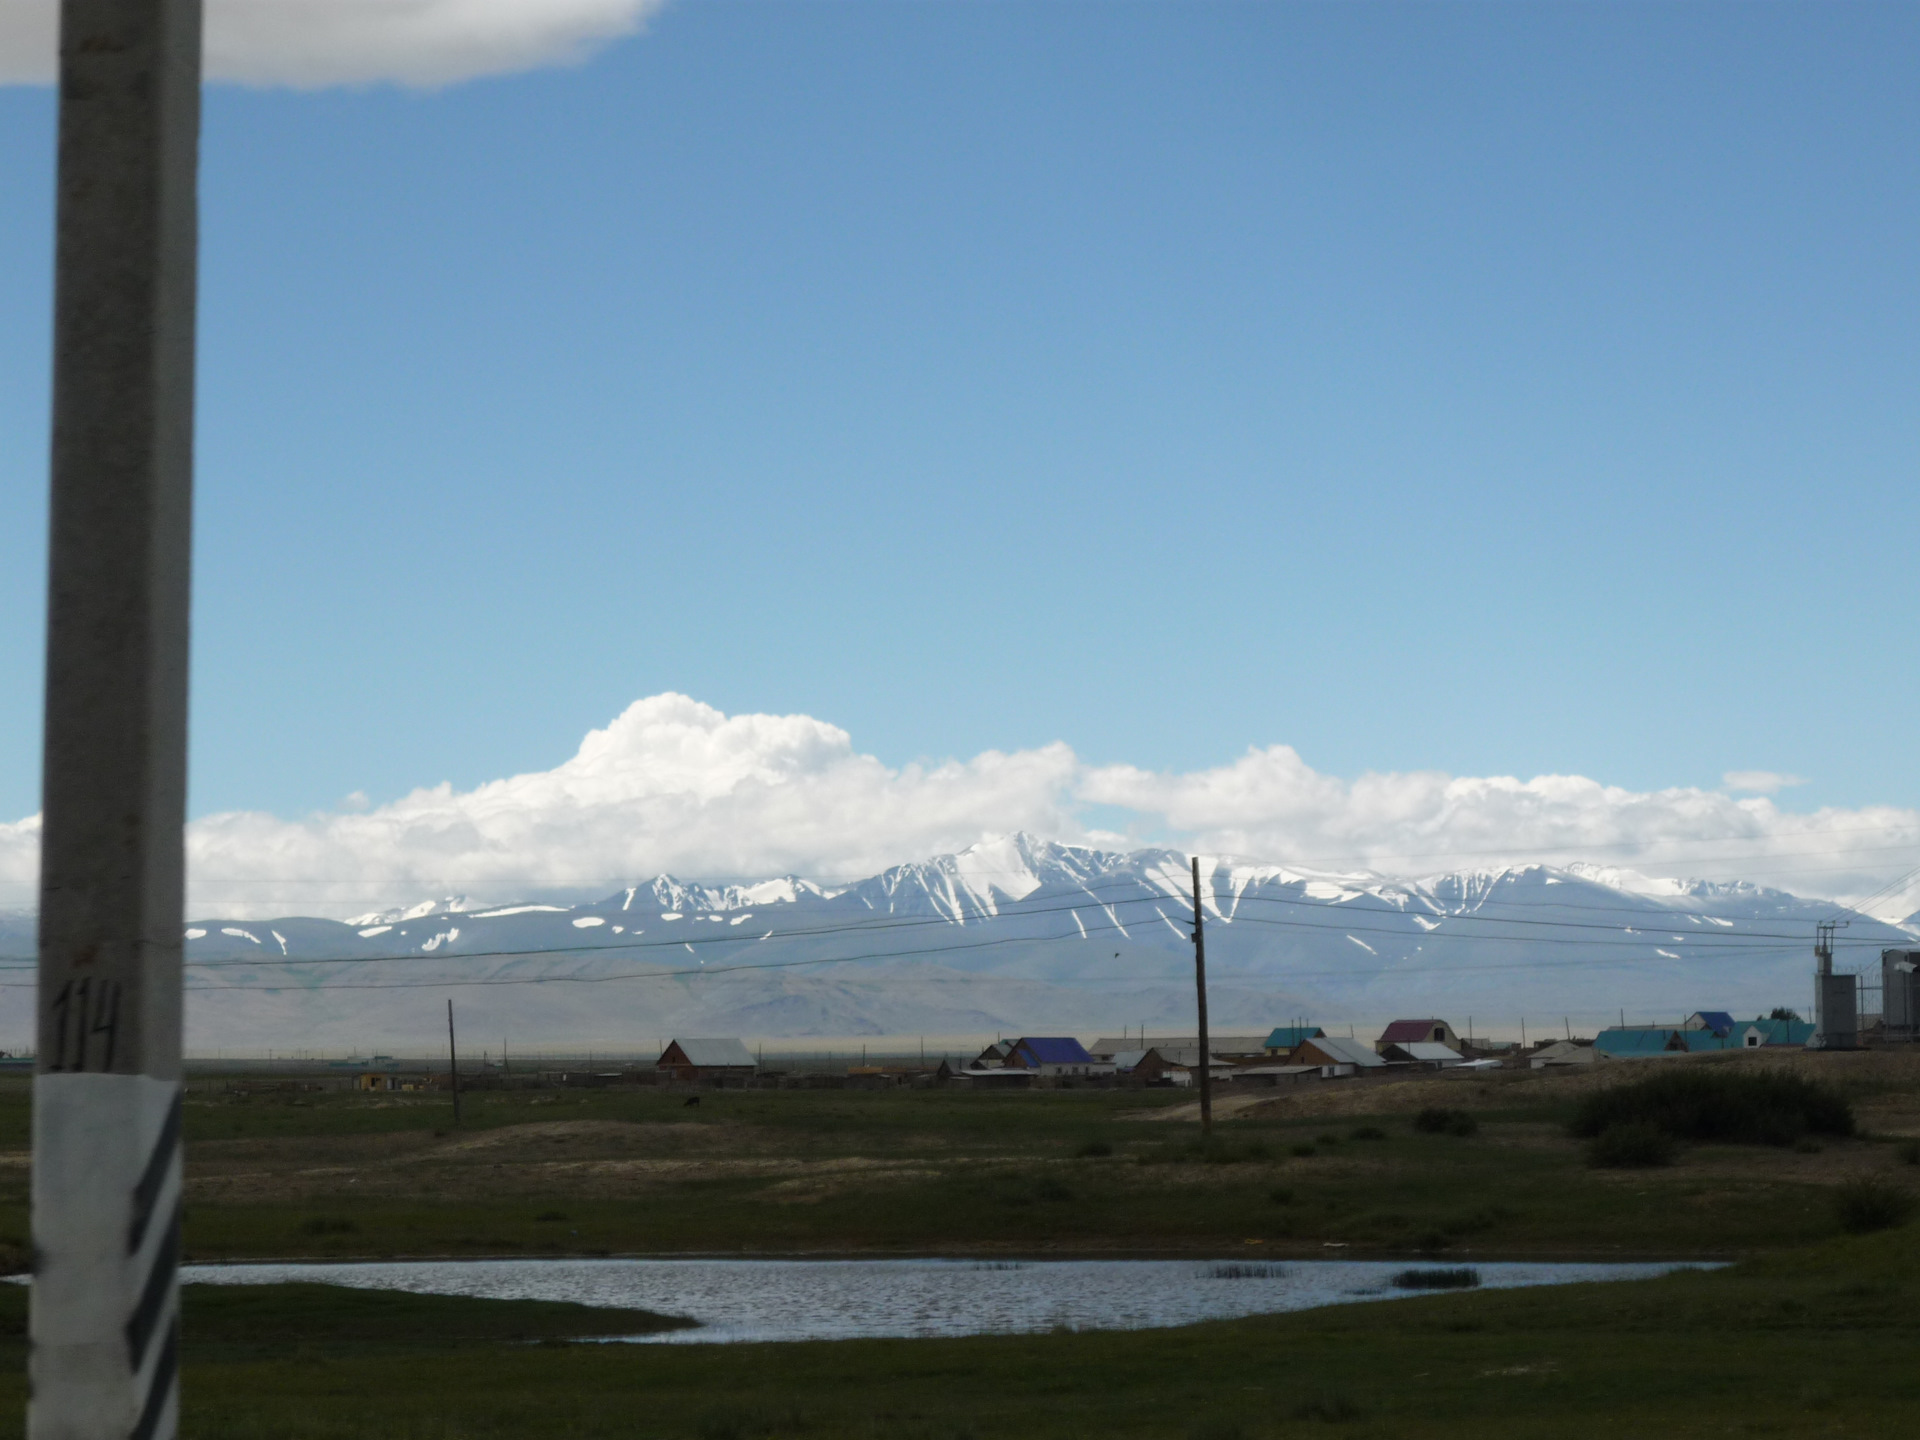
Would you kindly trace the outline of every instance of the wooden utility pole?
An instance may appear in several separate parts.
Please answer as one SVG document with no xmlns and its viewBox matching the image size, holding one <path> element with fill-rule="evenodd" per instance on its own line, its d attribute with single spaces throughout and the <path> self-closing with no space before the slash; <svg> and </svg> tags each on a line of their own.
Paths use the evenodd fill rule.
<svg viewBox="0 0 1920 1440">
<path fill-rule="evenodd" d="M 1194 945 L 1198 1027 L 1200 1106 L 1203 1138 L 1210 1138 L 1212 1122 L 1211 1087 L 1211 1064 L 1205 968 L 1203 914 L 1201 902 L 1198 856 L 1191 858 L 1193 909 L 1193 927 L 1192 941 Z"/>
<path fill-rule="evenodd" d="M 454 1022 L 453 1004 L 450 997 L 447 1002 L 447 1013 L 449 1040 L 450 1070 L 450 1082 L 452 1097 L 454 1124 L 459 1125 L 461 1120 L 460 1092 Z"/>
<path fill-rule="evenodd" d="M 48 611 L 38 945 L 37 1072 L 33 1093 L 31 1352 L 27 1431 L 32 1440 L 171 1440 L 177 1427 L 182 955 L 201 3 L 197 0 L 64 0 L 61 6 Z"/>
</svg>

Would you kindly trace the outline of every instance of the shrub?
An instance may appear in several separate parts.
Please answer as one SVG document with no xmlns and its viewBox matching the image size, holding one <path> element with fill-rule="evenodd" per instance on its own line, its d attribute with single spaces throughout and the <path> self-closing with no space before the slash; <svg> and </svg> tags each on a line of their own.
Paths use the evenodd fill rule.
<svg viewBox="0 0 1920 1440">
<path fill-rule="evenodd" d="M 1365 1413 L 1359 1404 L 1345 1394 L 1330 1392 L 1299 1403 L 1291 1412 L 1291 1419 L 1304 1421 L 1311 1420 L 1327 1423 L 1343 1423 L 1360 1418 Z"/>
<path fill-rule="evenodd" d="M 1478 1271 L 1469 1267 L 1402 1271 L 1394 1276 L 1391 1283 L 1397 1288 L 1419 1290 L 1471 1288 L 1478 1287 L 1482 1281 Z"/>
<path fill-rule="evenodd" d="M 1316 1137 L 1316 1144 L 1325 1147 L 1336 1147 L 1340 1142 L 1340 1138 L 1337 1134 L 1323 1133 Z"/>
<path fill-rule="evenodd" d="M 534 1217 L 537 1222 L 549 1223 L 566 1221 L 568 1217 L 565 1213 L 557 1210 L 545 1210 Z"/>
<path fill-rule="evenodd" d="M 358 1229 L 357 1224 L 353 1219 L 337 1217 L 317 1216 L 303 1221 L 299 1228 L 302 1233 L 315 1236 L 353 1233 Z"/>
<path fill-rule="evenodd" d="M 1414 1128 L 1422 1133 L 1447 1134 L 1464 1137 L 1476 1134 L 1479 1127 L 1476 1118 L 1465 1110 L 1442 1107 L 1426 1107 L 1416 1114 L 1413 1121 Z"/>
<path fill-rule="evenodd" d="M 1095 1139 L 1087 1142 L 1078 1148 L 1076 1155 L 1082 1158 L 1099 1158 L 1111 1156 L 1113 1152 L 1113 1147 L 1108 1141 Z"/>
<path fill-rule="evenodd" d="M 1579 1104 L 1569 1128 L 1576 1137 L 1593 1139 L 1616 1124 L 1648 1123 L 1674 1138 L 1724 1143 L 1790 1145 L 1808 1135 L 1851 1136 L 1855 1131 L 1854 1117 L 1847 1099 L 1829 1086 L 1789 1073 L 1680 1066 L 1586 1096 Z"/>
<path fill-rule="evenodd" d="M 1379 1127 L 1374 1125 L 1363 1125 L 1353 1129 L 1349 1134 L 1350 1139 L 1358 1141 L 1381 1141 L 1387 1139 L 1387 1133 Z"/>
<path fill-rule="evenodd" d="M 1277 1187 L 1269 1191 L 1268 1198 L 1274 1204 L 1284 1206 L 1293 1204 L 1295 1197 L 1295 1191 L 1290 1187 Z"/>
<path fill-rule="evenodd" d="M 1912 1166 L 1920 1165 L 1920 1140 L 1910 1139 L 1900 1144 L 1897 1148 L 1895 1153 L 1901 1163 Z"/>
<path fill-rule="evenodd" d="M 1292 1146 L 1290 1150 L 1291 1155 L 1298 1158 L 1309 1158 L 1316 1155 L 1317 1151 L 1314 1145 L 1307 1143 L 1300 1143 Z"/>
<path fill-rule="evenodd" d="M 1842 1185 L 1834 1194 L 1836 1215 L 1842 1228 L 1849 1233 L 1862 1234 L 1894 1228 L 1904 1224 L 1915 1210 L 1915 1197 L 1904 1189 L 1873 1180 L 1861 1180 Z"/>
<path fill-rule="evenodd" d="M 1224 1144 L 1209 1148 L 1204 1157 L 1209 1164 L 1231 1164 L 1266 1160 L 1270 1158 L 1270 1152 L 1265 1145 L 1257 1142 L 1238 1146 Z"/>
<path fill-rule="evenodd" d="M 1588 1164 L 1597 1168 L 1652 1168 L 1673 1164 L 1677 1148 L 1672 1138 L 1656 1126 L 1645 1122 L 1627 1122 L 1611 1125 L 1590 1141 L 1587 1150 Z"/>
</svg>

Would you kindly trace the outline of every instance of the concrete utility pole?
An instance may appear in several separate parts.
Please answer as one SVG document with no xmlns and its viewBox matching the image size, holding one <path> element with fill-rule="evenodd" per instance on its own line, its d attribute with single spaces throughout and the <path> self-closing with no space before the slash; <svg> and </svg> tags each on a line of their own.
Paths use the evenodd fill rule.
<svg viewBox="0 0 1920 1440">
<path fill-rule="evenodd" d="M 40 879 L 38 1069 L 33 1090 L 33 1391 L 26 1428 L 33 1440 L 171 1440 L 179 1419 L 180 949 L 186 808 L 186 648 L 194 428 L 194 254 L 200 110 L 200 0 L 62 0 L 60 31 L 60 170 L 54 292 L 54 428 Z"/>
<path fill-rule="evenodd" d="M 34 1090 L 32 1352 L 28 1432 L 32 1440 L 169 1440 L 177 1428 L 181 991 L 201 5 L 198 0 L 64 0 L 61 13 L 48 658 L 46 680 L 36 1086 Z"/>
<path fill-rule="evenodd" d="M 1198 857 L 1191 857 L 1191 863 L 1194 924 L 1192 939 L 1195 950 L 1200 1087 L 1200 1107 L 1203 1138 L 1210 1138 L 1212 1123 L 1210 1046 L 1204 952 L 1204 937 Z"/>
</svg>

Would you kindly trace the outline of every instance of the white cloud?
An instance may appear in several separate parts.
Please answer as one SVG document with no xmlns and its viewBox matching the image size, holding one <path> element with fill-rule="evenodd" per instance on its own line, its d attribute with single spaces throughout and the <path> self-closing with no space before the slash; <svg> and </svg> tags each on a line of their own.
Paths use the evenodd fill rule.
<svg viewBox="0 0 1920 1440">
<path fill-rule="evenodd" d="M 606 43 L 639 30 L 666 0 L 207 0 L 204 53 L 207 79 L 306 87 L 386 81 L 418 86 L 437 86 L 481 76 L 582 60 Z M 51 83 L 57 72 L 58 0 L 0 0 L 0 83 Z"/>
<path fill-rule="evenodd" d="M 1688 788 L 1638 793 L 1575 776 L 1457 777 L 1435 772 L 1368 774 L 1350 781 L 1316 772 L 1286 745 L 1252 750 L 1226 765 L 1184 774 L 1083 765 L 1065 743 L 926 766 L 891 767 L 856 749 L 847 731 L 804 715 L 728 715 L 673 693 L 636 702 L 559 766 L 458 791 L 445 784 L 375 807 L 354 796 L 336 810 L 296 821 L 246 811 L 198 818 L 188 830 L 194 913 L 255 917 L 292 913 L 343 915 L 454 892 L 502 902 L 557 891 L 601 893 L 666 870 L 694 879 L 758 878 L 791 871 L 827 880 L 852 878 L 1017 829 L 1080 843 L 1126 846 L 1128 838 L 1089 829 L 1083 810 L 1114 806 L 1134 817 L 1136 835 L 1167 836 L 1207 853 L 1412 874 L 1521 861 L 1592 862 L 1663 875 L 1749 878 L 1809 895 L 1865 895 L 1920 859 L 1920 812 L 1887 807 L 1791 813 L 1769 799 Z M 30 900 L 40 827 L 35 819 L 0 826 L 0 900 Z"/>
<path fill-rule="evenodd" d="M 1784 788 L 1789 788 L 1807 783 L 1804 777 L 1762 770 L 1726 771 L 1722 778 L 1725 786 L 1730 790 L 1766 794 L 1773 794 Z"/>
</svg>

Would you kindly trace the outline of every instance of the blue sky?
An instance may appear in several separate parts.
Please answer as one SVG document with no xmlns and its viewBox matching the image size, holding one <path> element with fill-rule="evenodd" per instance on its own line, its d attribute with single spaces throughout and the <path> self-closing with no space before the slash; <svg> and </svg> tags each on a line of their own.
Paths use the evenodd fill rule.
<svg viewBox="0 0 1920 1440">
<path fill-rule="evenodd" d="M 816 715 L 889 764 L 1068 741 L 1088 763 L 1191 770 L 1284 742 L 1322 772 L 1574 773 L 1643 791 L 1759 768 L 1809 777 L 1783 805 L 1919 805 L 1909 553 L 1916 528 L 1920 11 L 1897 5 L 680 4 L 586 63 L 442 88 L 210 89 L 205 124 L 192 808 L 292 814 L 553 766 L 636 698 L 675 689 L 721 709 Z M 17 86 L 0 97 L 0 820 L 37 809 L 53 93 Z"/>
</svg>

